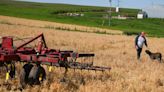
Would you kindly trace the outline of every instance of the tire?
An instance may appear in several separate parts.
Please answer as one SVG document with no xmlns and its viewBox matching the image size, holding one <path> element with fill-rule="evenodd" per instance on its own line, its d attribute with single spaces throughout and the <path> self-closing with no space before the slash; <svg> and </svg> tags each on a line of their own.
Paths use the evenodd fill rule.
<svg viewBox="0 0 164 92">
<path fill-rule="evenodd" d="M 37 71 L 36 78 L 36 84 L 39 84 L 46 79 L 46 74 L 45 69 L 41 66 L 39 66 Z"/>
<path fill-rule="evenodd" d="M 28 83 L 31 85 L 35 84 L 36 80 L 37 70 L 38 72 L 38 68 L 35 64 L 35 66 L 33 66 L 29 74 L 28 79 Z"/>
<path fill-rule="evenodd" d="M 24 69 L 22 69 L 20 73 L 19 80 L 20 78 L 20 84 L 21 88 L 25 88 L 26 83 L 25 80 L 26 73 Z"/>
<path fill-rule="evenodd" d="M 31 70 L 28 78 L 29 80 L 29 84 L 32 85 L 36 84 L 36 85 L 41 83 L 42 81 L 46 79 L 46 74 L 45 69 L 41 66 L 34 66 Z M 41 79 L 40 80 L 40 78 L 41 78 Z"/>
<path fill-rule="evenodd" d="M 19 80 L 20 78 L 20 84 L 21 88 L 24 88 L 26 84 L 27 84 L 29 79 L 28 78 L 30 72 L 33 66 L 32 64 L 28 63 L 29 64 L 25 64 L 22 69 L 20 73 Z"/>
<path fill-rule="evenodd" d="M 15 76 L 15 71 L 16 69 L 15 64 L 11 63 L 10 66 L 10 70 L 9 74 L 11 78 L 14 78 Z"/>
<path fill-rule="evenodd" d="M 28 80 L 29 74 L 30 73 L 32 68 L 33 68 L 33 65 L 29 63 L 27 65 L 26 63 L 23 67 L 23 68 L 25 71 L 25 82 L 27 85 L 29 78 Z"/>
</svg>

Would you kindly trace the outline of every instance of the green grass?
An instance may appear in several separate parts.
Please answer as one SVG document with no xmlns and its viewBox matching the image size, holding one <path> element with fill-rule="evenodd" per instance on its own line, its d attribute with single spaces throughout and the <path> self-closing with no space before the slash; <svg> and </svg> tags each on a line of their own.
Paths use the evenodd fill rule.
<svg viewBox="0 0 164 92">
<path fill-rule="evenodd" d="M 112 19 L 110 28 L 108 25 L 108 19 L 103 17 L 108 15 L 108 14 L 107 10 L 110 8 L 104 7 L 82 6 L 75 5 L 57 4 L 40 3 L 26 2 L 22 2 L 7 0 L 0 0 L 0 15 L 4 15 L 11 16 L 26 18 L 30 19 L 43 20 L 49 21 L 56 22 L 64 23 L 81 25 L 88 26 L 104 28 L 121 30 L 125 33 L 131 34 L 135 34 L 139 32 L 144 31 L 150 35 L 148 36 L 151 36 L 164 37 L 164 30 L 163 32 L 164 26 L 164 19 L 143 19 L 145 20 L 130 19 L 124 20 Z M 131 9 L 121 8 L 120 13 L 112 13 L 112 16 L 116 16 L 120 14 L 120 15 L 125 16 L 131 16 L 136 17 L 136 15 L 139 10 L 140 9 Z M 85 15 L 81 17 L 79 17 L 65 16 L 63 13 L 82 13 Z M 112 11 L 114 11 L 114 8 L 112 8 Z M 104 25 L 103 23 L 104 20 Z"/>
<path fill-rule="evenodd" d="M 163 27 L 164 23 L 164 19 L 145 19 L 141 20 L 134 19 L 130 20 L 121 20 L 123 21 L 117 20 L 112 20 L 114 21 L 112 25 L 112 28 L 117 29 L 123 30 L 125 32 L 137 33 L 143 31 L 145 31 L 149 36 L 164 37 L 164 25 Z"/>
</svg>

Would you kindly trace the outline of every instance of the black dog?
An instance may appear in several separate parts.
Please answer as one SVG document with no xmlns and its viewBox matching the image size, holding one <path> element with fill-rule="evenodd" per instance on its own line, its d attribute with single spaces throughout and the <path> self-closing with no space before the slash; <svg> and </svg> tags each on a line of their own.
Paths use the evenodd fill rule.
<svg viewBox="0 0 164 92">
<path fill-rule="evenodd" d="M 151 51 L 147 50 L 144 51 L 149 55 L 151 60 L 155 60 L 156 58 L 160 63 L 162 59 L 162 54 L 160 52 L 152 53 Z"/>
</svg>

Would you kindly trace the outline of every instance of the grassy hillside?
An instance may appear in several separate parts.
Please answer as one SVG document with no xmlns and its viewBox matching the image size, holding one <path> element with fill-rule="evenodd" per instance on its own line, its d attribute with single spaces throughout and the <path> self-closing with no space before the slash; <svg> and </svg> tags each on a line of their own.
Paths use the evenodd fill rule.
<svg viewBox="0 0 164 92">
<path fill-rule="evenodd" d="M 130 19 L 124 20 L 112 19 L 110 28 L 108 25 L 108 20 L 107 15 L 108 17 L 108 12 L 107 12 L 109 8 L 105 7 L 82 6 L 72 5 L 58 4 L 38 3 L 26 2 L 22 2 L 7 0 L 0 0 L 0 15 L 4 15 L 11 16 L 26 18 L 33 19 L 50 21 L 73 24 L 88 26 L 100 27 L 103 28 L 116 29 L 124 31 L 126 33 L 137 33 L 142 31 L 146 31 L 150 36 L 164 36 L 164 32 L 163 30 L 164 28 L 163 23 L 164 25 L 163 19 L 143 19 L 145 20 Z M 120 13 L 114 13 L 114 8 L 112 8 L 112 16 L 122 15 L 123 16 L 136 17 L 136 15 L 139 10 L 137 9 L 122 9 L 121 8 Z M 85 16 L 67 16 L 65 15 L 69 13 L 85 14 L 83 15 Z"/>
</svg>

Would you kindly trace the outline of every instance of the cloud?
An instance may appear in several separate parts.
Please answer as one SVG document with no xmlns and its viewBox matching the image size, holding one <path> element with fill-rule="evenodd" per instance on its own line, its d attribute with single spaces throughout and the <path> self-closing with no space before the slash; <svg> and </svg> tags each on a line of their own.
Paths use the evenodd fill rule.
<svg viewBox="0 0 164 92">
<path fill-rule="evenodd" d="M 153 5 L 144 9 L 143 10 L 147 12 L 148 16 L 148 17 L 153 18 L 164 18 L 164 5 Z"/>
</svg>

